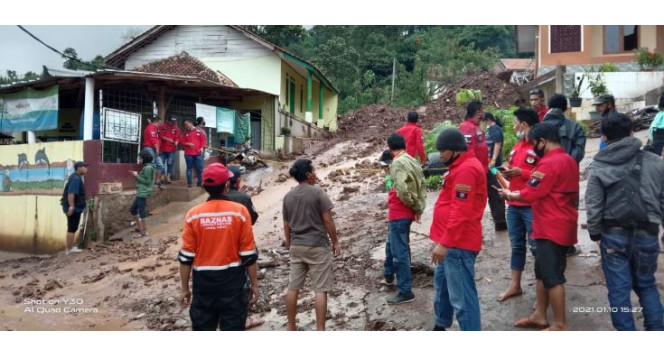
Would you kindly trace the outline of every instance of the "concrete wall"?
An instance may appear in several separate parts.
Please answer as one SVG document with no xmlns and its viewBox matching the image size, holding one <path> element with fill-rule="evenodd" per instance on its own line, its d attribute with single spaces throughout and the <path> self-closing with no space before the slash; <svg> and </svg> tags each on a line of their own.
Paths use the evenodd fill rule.
<svg viewBox="0 0 664 357">
<path fill-rule="evenodd" d="M 33 253 L 48 253 L 64 249 L 65 243 L 67 223 L 60 204 L 60 200 L 66 179 L 73 171 L 73 162 L 83 159 L 83 141 L 70 141 L 68 142 L 56 142 L 1 146 L 0 155 L 0 250 L 17 251 Z M 43 153 L 50 165 L 36 163 L 37 150 Z M 19 156 L 27 158 L 27 164 L 24 160 L 19 168 Z"/>
<path fill-rule="evenodd" d="M 137 183 L 135 178 L 129 172 L 129 170 L 136 171 L 140 171 L 140 165 L 136 164 L 120 163 L 102 163 L 102 142 L 98 140 L 84 141 L 84 153 L 85 161 L 90 165 L 86 177 L 86 192 L 90 197 L 99 193 L 99 187 L 101 183 L 108 183 L 117 182 L 121 183 L 124 190 L 134 189 Z"/>
<path fill-rule="evenodd" d="M 642 96 L 647 92 L 664 85 L 664 72 L 611 72 L 603 74 L 607 89 L 611 93 L 617 98 L 634 98 Z M 581 88 L 581 98 L 592 98 L 593 96 L 589 88 L 587 78 Z M 575 72 L 574 85 L 577 85 L 580 77 L 584 72 Z M 597 73 L 590 73 L 591 77 Z"/>
</svg>

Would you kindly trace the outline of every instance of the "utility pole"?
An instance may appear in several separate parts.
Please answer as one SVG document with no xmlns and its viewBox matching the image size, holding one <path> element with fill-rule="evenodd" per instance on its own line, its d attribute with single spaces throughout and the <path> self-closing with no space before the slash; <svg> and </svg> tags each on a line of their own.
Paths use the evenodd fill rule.
<svg viewBox="0 0 664 357">
<path fill-rule="evenodd" d="M 391 99 L 390 103 L 393 104 L 394 94 L 395 80 L 395 76 L 396 60 L 397 59 L 393 58 L 393 65 L 392 82 L 391 95 Z"/>
</svg>

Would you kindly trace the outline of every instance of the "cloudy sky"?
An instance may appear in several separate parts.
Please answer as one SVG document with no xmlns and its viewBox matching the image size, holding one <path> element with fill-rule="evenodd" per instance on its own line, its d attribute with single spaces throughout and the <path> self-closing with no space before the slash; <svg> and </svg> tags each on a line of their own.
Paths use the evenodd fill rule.
<svg viewBox="0 0 664 357">
<path fill-rule="evenodd" d="M 62 52 L 66 47 L 72 47 L 77 51 L 79 58 L 90 60 L 97 55 L 105 56 L 123 44 L 122 36 L 130 29 L 146 30 L 152 26 L 128 26 L 124 25 L 112 26 L 108 25 L 100 26 L 68 26 L 64 25 L 56 26 L 44 25 L 42 26 L 23 26 L 29 31 L 46 43 Z M 15 70 L 20 74 L 30 71 L 41 73 L 42 65 L 49 67 L 62 68 L 63 59 L 57 54 L 32 38 L 16 26 L 0 25 L 0 43 L 2 43 L 2 56 L 0 56 L 0 74 L 4 75 L 7 70 Z"/>
</svg>

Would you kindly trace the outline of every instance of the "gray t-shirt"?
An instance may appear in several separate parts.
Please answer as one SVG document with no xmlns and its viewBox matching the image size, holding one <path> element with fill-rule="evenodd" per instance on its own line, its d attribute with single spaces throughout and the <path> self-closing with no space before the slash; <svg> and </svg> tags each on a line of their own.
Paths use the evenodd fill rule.
<svg viewBox="0 0 664 357">
<path fill-rule="evenodd" d="M 328 247 L 328 237 L 321 214 L 332 209 L 334 206 L 324 191 L 320 187 L 308 184 L 300 184 L 285 195 L 283 202 L 283 219 L 288 222 L 291 232 L 291 245 L 314 247 Z"/>
</svg>

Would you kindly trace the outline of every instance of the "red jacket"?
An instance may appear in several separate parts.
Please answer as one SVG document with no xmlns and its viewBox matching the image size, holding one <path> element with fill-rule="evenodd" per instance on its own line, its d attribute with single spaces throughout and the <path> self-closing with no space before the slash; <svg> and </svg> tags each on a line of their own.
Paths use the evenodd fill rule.
<svg viewBox="0 0 664 357">
<path fill-rule="evenodd" d="M 468 147 L 468 151 L 474 151 L 476 157 L 485 169 L 485 174 L 489 169 L 488 165 L 489 161 L 489 151 L 487 146 L 485 133 L 481 130 L 480 126 L 475 124 L 471 119 L 466 119 L 459 127 L 459 131 L 464 135 Z"/>
<path fill-rule="evenodd" d="M 527 183 L 531 176 L 532 171 L 539 161 L 539 157 L 535 154 L 532 144 L 525 140 L 521 140 L 515 145 L 510 153 L 508 164 L 510 168 L 517 167 L 521 169 L 522 171 L 521 175 L 516 177 L 509 178 L 509 189 L 512 191 L 517 191 L 525 188 Z M 522 201 L 508 201 L 508 205 L 521 206 L 530 206 L 530 204 Z"/>
<path fill-rule="evenodd" d="M 183 132 L 180 140 L 181 144 L 184 149 L 184 155 L 201 155 L 201 148 L 203 148 L 205 144 L 205 134 L 200 130 L 195 128 L 191 130 Z M 194 148 L 186 145 L 188 143 L 194 143 Z"/>
<path fill-rule="evenodd" d="M 544 106 L 541 106 L 539 110 L 537 110 L 538 115 L 539 117 L 539 121 L 542 122 L 544 117 L 548 111 L 549 109 L 549 108 L 543 105 Z"/>
<path fill-rule="evenodd" d="M 457 158 L 449 168 L 449 173 L 444 179 L 444 185 L 434 207 L 430 236 L 431 240 L 450 248 L 457 248 L 477 252 L 481 251 L 482 241 L 482 226 L 481 221 L 487 202 L 487 182 L 486 173 L 482 164 L 476 159 L 473 151 L 467 151 Z"/>
<path fill-rule="evenodd" d="M 149 123 L 144 130 L 143 139 L 143 147 L 151 147 L 155 149 L 155 151 L 159 151 L 160 140 L 158 135 L 158 131 L 157 127 L 153 124 Z"/>
<path fill-rule="evenodd" d="M 180 128 L 176 125 L 164 124 L 159 127 L 159 136 L 161 140 L 161 147 L 162 151 L 166 153 L 170 153 L 176 151 L 180 138 Z M 176 143 L 172 143 L 164 139 L 167 138 L 171 139 Z"/>
<path fill-rule="evenodd" d="M 405 138 L 406 144 L 406 151 L 411 157 L 415 158 L 419 157 L 421 163 L 426 163 L 426 157 L 422 140 L 422 132 L 421 128 L 418 124 L 409 122 L 405 125 L 396 131 Z"/>
<path fill-rule="evenodd" d="M 532 173 L 531 177 L 525 188 L 519 191 L 522 199 L 526 202 L 531 203 L 533 214 L 533 231 L 531 237 L 535 239 L 547 239 L 563 246 L 571 246 L 577 243 L 577 226 L 578 214 L 577 207 L 579 196 L 579 170 L 577 162 L 560 147 L 549 152 L 542 157 Z"/>
</svg>

